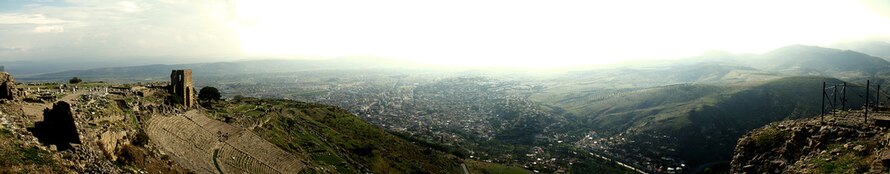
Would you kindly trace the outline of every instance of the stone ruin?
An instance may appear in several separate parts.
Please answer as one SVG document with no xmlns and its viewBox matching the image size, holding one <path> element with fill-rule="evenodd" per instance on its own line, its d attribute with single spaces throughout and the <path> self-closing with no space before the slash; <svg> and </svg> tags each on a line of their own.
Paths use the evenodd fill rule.
<svg viewBox="0 0 890 174">
<path fill-rule="evenodd" d="M 16 91 L 14 79 L 11 75 L 5 72 L 0 72 L 0 99 L 14 100 L 16 95 Z"/>
<path fill-rule="evenodd" d="M 171 94 L 181 99 L 183 106 L 187 107 L 191 107 L 196 105 L 197 101 L 196 95 L 196 91 L 193 85 L 191 76 L 192 72 L 190 69 L 186 69 L 182 70 L 173 70 L 171 74 L 171 83 L 169 89 Z"/>
<path fill-rule="evenodd" d="M 64 101 L 59 101 L 53 105 L 52 109 L 48 108 L 44 110 L 44 120 L 40 122 L 36 122 L 33 128 L 28 129 L 37 137 L 39 142 L 46 145 L 55 145 L 58 150 L 65 150 L 72 149 L 71 143 L 77 144 L 81 144 L 81 143 L 74 119 L 74 115 L 71 104 Z"/>
</svg>

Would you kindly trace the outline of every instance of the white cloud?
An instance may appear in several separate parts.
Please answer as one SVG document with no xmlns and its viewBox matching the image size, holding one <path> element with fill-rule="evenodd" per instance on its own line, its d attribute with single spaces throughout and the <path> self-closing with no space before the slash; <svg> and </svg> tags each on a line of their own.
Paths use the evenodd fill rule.
<svg viewBox="0 0 890 174">
<path fill-rule="evenodd" d="M 26 50 L 24 48 L 14 47 L 6 47 L 0 46 L 0 53 L 7 52 L 18 52 Z"/>
<path fill-rule="evenodd" d="M 0 60 L 11 59 L 35 59 L 65 57 L 80 59 L 115 59 L 121 57 L 155 57 L 159 59 L 180 59 L 184 57 L 202 57 L 237 58 L 240 54 L 240 47 L 237 36 L 229 25 L 231 16 L 231 3 L 224 1 L 131 1 L 113 2 L 98 0 L 70 0 L 61 5 L 43 5 L 25 6 L 11 14 L 0 11 L 0 45 L 16 45 L 20 47 L 29 48 L 16 53 L 0 55 Z"/>
<path fill-rule="evenodd" d="M 240 25 L 238 30 L 246 52 L 257 55 L 272 54 L 301 54 L 339 56 L 354 54 L 365 54 L 438 63 L 485 65 L 554 66 L 594 63 L 605 63 L 632 59 L 671 58 L 696 55 L 708 50 L 717 49 L 746 53 L 756 53 L 790 44 L 822 44 L 846 38 L 890 34 L 890 20 L 882 17 L 856 1 L 766 0 L 731 1 L 693 0 L 657 1 L 632 0 L 620 1 L 586 1 L 474 0 L 428 1 L 396 0 L 362 1 L 341 0 L 309 1 L 242 0 L 238 2 L 238 16 L 241 21 L 249 21 L 250 25 Z"/>
<path fill-rule="evenodd" d="M 846 38 L 890 34 L 890 21 L 886 15 L 890 9 L 864 5 L 858 2 L 880 0 L 835 1 L 785 0 L 714 1 L 708 0 L 645 1 L 638 0 L 618 1 L 554 1 L 500 0 L 473 1 L 465 0 L 441 1 L 390 0 L 368 1 L 333 0 L 319 1 L 225 0 L 176 0 L 142 1 L 68 0 L 62 5 L 44 5 L 26 6 L 11 13 L 0 11 L 0 44 L 26 48 L 18 57 L 219 57 L 313 55 L 333 56 L 371 55 L 436 63 L 482 65 L 552 66 L 612 62 L 621 60 L 645 58 L 667 58 L 699 54 L 704 50 L 721 49 L 736 52 L 758 52 L 789 44 L 820 44 Z"/>
<path fill-rule="evenodd" d="M 36 33 L 63 33 L 64 31 L 64 26 L 52 25 L 50 26 L 39 26 L 34 28 L 33 32 Z"/>
<path fill-rule="evenodd" d="M 42 14 L 33 14 L 11 13 L 0 13 L 0 24 L 59 24 L 66 23 L 69 22 L 64 20 L 53 18 L 49 18 Z"/>
</svg>

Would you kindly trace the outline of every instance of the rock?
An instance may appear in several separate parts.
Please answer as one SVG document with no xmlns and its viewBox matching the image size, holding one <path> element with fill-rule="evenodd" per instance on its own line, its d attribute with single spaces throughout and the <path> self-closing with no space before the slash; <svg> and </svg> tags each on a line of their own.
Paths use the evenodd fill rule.
<svg viewBox="0 0 890 174">
<path fill-rule="evenodd" d="M 848 153 L 872 161 L 871 166 L 855 166 L 855 171 L 872 171 L 869 173 L 887 173 L 890 163 L 890 134 L 885 127 L 869 126 L 859 120 L 839 120 L 834 123 L 826 124 L 812 120 L 818 120 L 818 118 L 806 118 L 797 120 L 788 120 L 748 132 L 738 142 L 730 166 L 730 173 L 818 173 L 828 164 L 832 163 Z M 766 144 L 753 143 L 763 131 L 777 131 L 788 136 L 786 143 Z M 784 126 L 781 130 L 775 128 Z"/>
<path fill-rule="evenodd" d="M 866 150 L 865 146 L 861 145 L 857 145 L 853 147 L 853 150 L 858 152 L 862 152 Z"/>
<path fill-rule="evenodd" d="M 107 131 L 102 133 L 99 137 L 98 144 L 101 148 L 104 153 L 112 162 L 117 160 L 123 146 L 126 142 L 125 138 L 127 134 L 125 131 L 114 132 L 110 131 Z"/>
<path fill-rule="evenodd" d="M 880 156 L 880 158 L 882 163 L 885 168 L 890 168 L 890 150 L 886 151 Z"/>
<path fill-rule="evenodd" d="M 830 149 L 832 150 L 828 153 L 832 154 L 836 154 L 841 152 L 841 150 L 839 149 Z"/>
</svg>

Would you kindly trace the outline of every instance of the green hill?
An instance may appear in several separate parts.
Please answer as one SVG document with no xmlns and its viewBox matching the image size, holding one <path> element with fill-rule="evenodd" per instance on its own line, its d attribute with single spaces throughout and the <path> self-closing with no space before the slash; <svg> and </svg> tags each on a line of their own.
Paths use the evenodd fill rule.
<svg viewBox="0 0 890 174">
<path fill-rule="evenodd" d="M 381 173 L 460 173 L 462 160 L 455 156 L 438 151 L 429 147 L 423 147 L 400 138 L 372 125 L 342 109 L 337 107 L 286 100 L 244 98 L 236 101 L 216 103 L 210 111 L 220 120 L 242 125 L 258 125 L 252 130 L 268 141 L 289 152 L 306 158 L 308 169 L 313 172 L 326 173 L 362 173 L 366 172 Z M 494 164 L 488 164 L 473 162 L 474 170 L 489 170 L 524 171 L 524 169 Z"/>
<path fill-rule="evenodd" d="M 627 139 L 626 141 L 615 141 L 613 148 L 623 149 L 621 153 L 651 158 L 666 157 L 677 158 L 691 166 L 713 162 L 728 161 L 736 140 L 747 131 L 774 121 L 819 115 L 820 89 L 823 81 L 830 83 L 841 83 L 842 81 L 833 78 L 811 77 L 787 77 L 765 82 L 740 85 L 721 86 L 702 84 L 682 84 L 623 91 L 601 92 L 592 95 L 564 100 L 556 103 L 558 107 L 566 108 L 577 117 L 579 125 L 574 134 L 592 131 L 597 131 L 602 138 Z M 856 96 L 864 93 L 864 89 L 850 88 L 847 94 L 851 103 L 861 103 L 862 98 Z M 671 163 L 653 158 L 651 162 Z"/>
</svg>

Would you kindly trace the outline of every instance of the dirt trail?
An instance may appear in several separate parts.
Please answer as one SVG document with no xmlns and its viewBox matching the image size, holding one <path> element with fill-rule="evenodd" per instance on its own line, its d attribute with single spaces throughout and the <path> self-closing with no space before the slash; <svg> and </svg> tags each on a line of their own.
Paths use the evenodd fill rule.
<svg viewBox="0 0 890 174">
<path fill-rule="evenodd" d="M 41 104 L 35 103 L 22 103 L 22 109 L 25 115 L 31 119 L 39 121 L 43 119 L 43 113 L 44 109 L 52 107 L 53 103 L 45 103 Z M 64 101 L 69 103 L 73 103 L 75 99 L 76 99 L 85 94 L 90 93 L 90 91 L 86 90 L 82 90 L 77 92 L 68 94 L 61 98 L 59 101 Z"/>
</svg>

